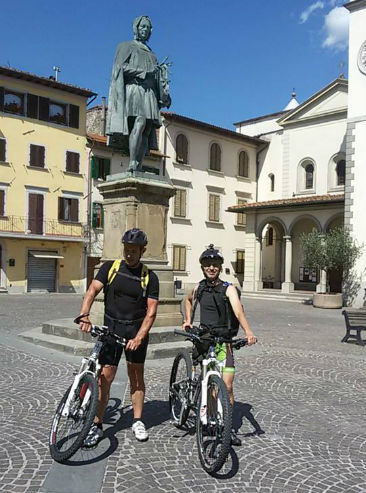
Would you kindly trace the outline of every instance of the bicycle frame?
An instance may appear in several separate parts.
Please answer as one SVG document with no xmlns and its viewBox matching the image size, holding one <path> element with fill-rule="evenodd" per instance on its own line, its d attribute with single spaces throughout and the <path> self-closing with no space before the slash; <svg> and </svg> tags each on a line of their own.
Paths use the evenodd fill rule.
<svg viewBox="0 0 366 493">
<path fill-rule="evenodd" d="M 73 397 L 75 391 L 78 386 L 80 381 L 85 374 L 89 373 L 97 379 L 101 366 L 98 361 L 98 356 L 103 344 L 101 340 L 97 340 L 91 354 L 88 358 L 83 358 L 80 368 L 78 372 L 75 376 L 73 383 L 63 409 L 62 412 L 62 416 L 67 417 L 70 411 L 70 403 Z M 83 397 L 83 401 L 81 406 L 84 410 L 90 398 L 90 391 L 91 390 L 87 389 Z M 93 370 L 90 368 L 96 368 Z"/>
<path fill-rule="evenodd" d="M 203 425 L 207 425 L 207 387 L 208 381 L 211 375 L 216 375 L 221 378 L 222 376 L 222 371 L 216 355 L 214 346 L 210 346 L 208 353 L 210 357 L 205 359 L 202 362 L 202 368 L 201 391 L 201 400 L 199 412 L 201 421 Z M 222 414 L 223 411 L 220 400 L 218 400 L 218 412 Z M 212 363 L 215 368 L 220 368 L 220 372 L 218 369 L 212 370 L 207 370 Z"/>
</svg>

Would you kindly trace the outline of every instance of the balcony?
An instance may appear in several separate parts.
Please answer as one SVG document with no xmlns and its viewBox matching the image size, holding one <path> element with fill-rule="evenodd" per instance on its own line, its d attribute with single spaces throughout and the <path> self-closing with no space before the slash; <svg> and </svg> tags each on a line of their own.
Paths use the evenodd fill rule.
<svg viewBox="0 0 366 493">
<path fill-rule="evenodd" d="M 32 218 L 25 216 L 12 216 L 4 216 L 0 217 L 0 237 L 43 239 L 69 241 L 84 241 L 85 231 L 84 225 L 80 223 L 74 223 L 52 219 Z"/>
</svg>

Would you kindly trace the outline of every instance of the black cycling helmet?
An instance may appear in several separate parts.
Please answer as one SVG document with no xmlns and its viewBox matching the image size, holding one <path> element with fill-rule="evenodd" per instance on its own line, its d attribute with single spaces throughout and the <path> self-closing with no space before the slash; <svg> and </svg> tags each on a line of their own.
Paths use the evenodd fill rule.
<svg viewBox="0 0 366 493">
<path fill-rule="evenodd" d="M 202 260 L 207 259 L 215 259 L 219 260 L 223 265 L 224 259 L 224 258 L 222 254 L 221 254 L 219 250 L 215 249 L 213 244 L 210 244 L 207 250 L 204 251 L 201 255 L 198 262 L 202 263 Z"/>
<path fill-rule="evenodd" d="M 133 244 L 137 245 L 144 246 L 148 243 L 147 239 L 147 235 L 141 230 L 137 228 L 133 228 L 131 229 L 126 231 L 123 236 L 122 239 L 122 243 Z"/>
</svg>

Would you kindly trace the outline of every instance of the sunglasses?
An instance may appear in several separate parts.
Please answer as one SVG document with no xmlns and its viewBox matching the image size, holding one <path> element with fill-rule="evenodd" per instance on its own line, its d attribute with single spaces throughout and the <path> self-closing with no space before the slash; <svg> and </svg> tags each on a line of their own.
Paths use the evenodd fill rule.
<svg viewBox="0 0 366 493">
<path fill-rule="evenodd" d="M 221 262 L 219 260 L 209 259 L 203 259 L 201 263 L 203 267 L 208 267 L 212 266 L 218 268 L 216 267 L 221 267 Z"/>
</svg>

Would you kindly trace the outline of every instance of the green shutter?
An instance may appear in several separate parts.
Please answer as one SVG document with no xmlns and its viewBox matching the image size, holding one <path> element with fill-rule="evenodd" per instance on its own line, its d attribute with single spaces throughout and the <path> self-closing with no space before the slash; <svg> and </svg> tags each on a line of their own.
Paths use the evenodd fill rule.
<svg viewBox="0 0 366 493">
<path fill-rule="evenodd" d="M 96 156 L 92 156 L 91 161 L 91 177 L 96 179 L 99 175 L 99 160 Z"/>
<path fill-rule="evenodd" d="M 104 208 L 102 204 L 101 207 L 101 228 L 104 228 Z"/>
</svg>

